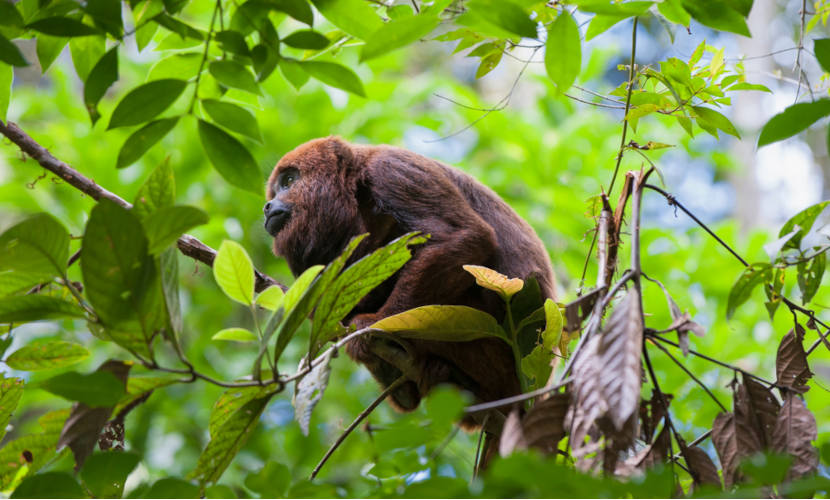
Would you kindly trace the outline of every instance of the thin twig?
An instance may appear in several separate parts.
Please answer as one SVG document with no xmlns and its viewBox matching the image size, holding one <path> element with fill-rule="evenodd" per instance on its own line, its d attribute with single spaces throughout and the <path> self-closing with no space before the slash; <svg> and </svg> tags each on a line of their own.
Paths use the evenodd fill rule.
<svg viewBox="0 0 830 500">
<path fill-rule="evenodd" d="M 365 410 L 361 412 L 351 424 L 346 428 L 332 445 L 317 465 L 312 472 L 309 479 L 313 480 L 334 452 L 354 429 L 384 400 L 396 389 L 409 379 L 403 376 L 391 383 Z"/>
<path fill-rule="evenodd" d="M 474 413 L 510 405 L 540 396 L 557 390 L 571 382 L 570 377 L 553 385 L 547 386 L 530 392 L 510 397 L 484 403 L 469 406 L 464 409 L 465 413 Z"/>
<path fill-rule="evenodd" d="M 810 95 L 811 99 L 815 101 L 815 97 L 811 85 L 803 68 L 801 62 L 801 55 L 804 49 L 805 20 L 807 11 L 806 6 L 806 0 L 802 0 L 802 3 L 800 13 L 800 24 L 799 41 L 797 47 L 797 52 L 794 70 L 798 72 L 799 78 L 794 102 L 798 102 L 799 95 L 802 81 L 805 83 Z"/>
<path fill-rule="evenodd" d="M 657 347 L 664 353 L 679 367 L 694 381 L 701 387 L 720 408 L 724 411 L 728 411 L 728 409 L 724 406 L 704 383 L 698 378 L 665 348 L 661 344 L 654 342 L 650 343 Z"/>
<path fill-rule="evenodd" d="M 349 334 L 321 353 L 304 368 L 294 374 L 281 379 L 281 382 L 287 383 L 303 377 L 308 374 L 311 370 L 322 362 L 328 355 L 329 351 L 335 350 L 339 349 L 352 339 L 371 332 L 379 331 L 368 327 L 356 331 Z"/>
<path fill-rule="evenodd" d="M 623 129 L 621 137 L 621 141 L 617 157 L 616 164 L 609 187 L 608 192 L 612 192 L 625 149 L 626 139 L 628 124 L 628 116 L 634 84 L 636 46 L 636 35 L 638 24 L 638 17 L 634 17 L 632 30 L 631 43 L 631 52 L 629 64 L 629 72 L 627 84 L 627 89 L 625 107 L 625 113 L 623 121 Z"/>
<path fill-rule="evenodd" d="M 132 205 L 121 197 L 107 190 L 54 156 L 15 124 L 11 122 L 5 123 L 0 120 L 0 132 L 14 143 L 23 152 L 36 160 L 41 167 L 53 173 L 70 185 L 96 200 L 107 199 L 127 209 L 131 209 Z M 211 266 L 217 252 L 193 236 L 185 234 L 177 242 L 177 246 L 182 254 Z M 272 278 L 255 269 L 256 281 L 256 290 L 259 292 L 273 285 L 279 286 L 284 290 L 288 288 Z"/>
</svg>

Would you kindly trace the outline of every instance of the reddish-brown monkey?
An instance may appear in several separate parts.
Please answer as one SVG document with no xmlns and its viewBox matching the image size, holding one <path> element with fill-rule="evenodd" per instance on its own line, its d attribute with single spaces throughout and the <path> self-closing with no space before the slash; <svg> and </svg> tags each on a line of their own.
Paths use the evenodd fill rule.
<svg viewBox="0 0 830 500">
<path fill-rule="evenodd" d="M 344 321 L 362 328 L 388 316 L 419 306 L 433 304 L 466 305 L 489 312 L 501 320 L 504 314 L 503 302 L 495 293 L 476 286 L 474 278 L 461 268 L 465 264 L 483 265 L 511 277 L 537 277 L 544 297 L 554 297 L 553 275 L 546 249 L 531 227 L 491 190 L 461 171 L 415 153 L 395 147 L 354 145 L 333 136 L 304 143 L 281 158 L 268 180 L 264 227 L 274 238 L 274 253 L 284 257 L 296 276 L 312 265 L 327 264 L 339 255 L 352 237 L 366 232 L 371 233 L 356 250 L 354 260 L 408 232 L 417 231 L 431 236 L 425 244 L 414 247 L 412 259 L 398 272 L 363 299 Z M 403 350 L 414 360 L 413 377 L 390 396 L 396 407 L 411 411 L 434 385 L 448 381 L 472 392 L 480 402 L 516 395 L 520 390 L 511 349 L 500 340 L 484 339 L 470 342 L 439 342 L 429 341 L 389 342 L 390 348 Z M 388 385 L 402 374 L 398 369 L 371 352 L 368 338 L 358 337 L 346 346 L 350 356 L 365 365 L 382 384 Z"/>
</svg>

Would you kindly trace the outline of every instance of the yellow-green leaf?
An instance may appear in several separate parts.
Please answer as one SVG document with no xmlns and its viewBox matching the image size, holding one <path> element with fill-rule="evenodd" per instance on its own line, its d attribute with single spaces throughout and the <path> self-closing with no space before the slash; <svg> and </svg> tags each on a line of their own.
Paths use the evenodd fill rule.
<svg viewBox="0 0 830 500">
<path fill-rule="evenodd" d="M 234 327 L 232 328 L 228 328 L 221 330 L 212 336 L 212 340 L 221 340 L 241 342 L 252 342 L 257 340 L 256 334 L 244 328 Z"/>
<path fill-rule="evenodd" d="M 478 285 L 497 292 L 505 299 L 510 298 L 521 290 L 524 285 L 524 280 L 517 278 L 510 278 L 496 271 L 483 266 L 471 265 L 464 265 L 462 268 L 474 276 Z"/>
<path fill-rule="evenodd" d="M 271 286 L 258 295 L 256 299 L 256 304 L 268 310 L 274 311 L 282 305 L 285 294 L 279 286 Z"/>
<path fill-rule="evenodd" d="M 233 241 L 225 240 L 221 244 L 216 256 L 213 266 L 214 277 L 222 290 L 229 298 L 246 305 L 251 305 L 253 301 L 254 285 L 254 269 L 250 258 L 242 246 Z"/>
<path fill-rule="evenodd" d="M 506 340 L 506 335 L 494 317 L 482 311 L 466 306 L 431 305 L 419 307 L 383 319 L 375 323 L 370 327 L 409 338 L 445 341 L 468 341 L 488 337 L 498 337 Z"/>
</svg>

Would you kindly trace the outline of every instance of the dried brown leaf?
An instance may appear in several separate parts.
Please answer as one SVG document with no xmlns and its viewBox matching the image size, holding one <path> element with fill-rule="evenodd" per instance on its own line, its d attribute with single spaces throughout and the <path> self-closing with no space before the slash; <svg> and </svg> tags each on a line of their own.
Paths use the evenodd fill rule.
<svg viewBox="0 0 830 500">
<path fill-rule="evenodd" d="M 741 480 L 741 476 L 738 467 L 740 461 L 743 457 L 739 452 L 738 440 L 736 432 L 734 415 L 730 412 L 722 412 L 716 418 L 713 423 L 712 434 L 712 440 L 718 454 L 722 467 L 723 477 L 726 489 L 731 489 L 732 486 Z"/>
<path fill-rule="evenodd" d="M 802 398 L 789 391 L 785 397 L 784 404 L 779 413 L 773 435 L 772 447 L 777 452 L 789 454 L 794 459 L 787 474 L 787 480 L 798 479 L 812 474 L 816 471 L 818 464 L 818 450 L 810 443 L 817 439 L 817 426 L 815 417 L 807 408 Z"/>
<path fill-rule="evenodd" d="M 293 398 L 292 403 L 295 409 L 295 418 L 299 424 L 304 435 L 308 435 L 311 415 L 314 408 L 321 399 L 327 385 L 331 369 L 330 364 L 334 351 L 330 350 L 326 352 L 325 357 L 321 363 L 316 366 L 304 377 L 297 381 Z M 302 369 L 306 362 L 305 357 L 300 363 L 299 368 Z"/>
<path fill-rule="evenodd" d="M 545 400 L 538 401 L 523 419 L 522 426 L 524 436 L 528 446 L 538 449 L 544 453 L 554 453 L 558 443 L 565 435 L 564 421 L 569 407 L 570 399 L 569 392 L 555 394 Z"/>
<path fill-rule="evenodd" d="M 718 488 L 722 488 L 720 477 L 718 473 L 717 468 L 712 460 L 704 450 L 696 446 L 690 447 L 683 447 L 681 451 L 694 481 L 695 485 L 709 484 L 718 486 Z"/>
<path fill-rule="evenodd" d="M 507 418 L 503 427 L 499 443 L 499 453 L 503 458 L 509 455 L 515 450 L 520 450 L 527 449 L 528 445 L 523 432 L 523 428 L 520 416 L 518 410 L 514 408 Z"/>
<path fill-rule="evenodd" d="M 647 443 L 651 442 L 658 424 L 662 421 L 665 416 L 665 412 L 663 406 L 663 401 L 661 401 L 660 394 L 654 389 L 652 389 L 652 395 L 650 400 L 642 400 L 640 410 L 641 439 Z M 666 405 L 670 405 L 673 398 L 672 394 L 663 393 L 662 395 Z"/>
<path fill-rule="evenodd" d="M 632 287 L 615 307 L 601 335 L 597 351 L 601 369 L 599 373 L 603 397 L 607 406 L 607 413 L 617 430 L 622 430 L 629 419 L 638 409 L 642 381 L 641 364 L 643 321 L 640 309 L 640 299 L 638 291 Z"/>
<path fill-rule="evenodd" d="M 585 438 L 597 418 L 604 413 L 607 407 L 599 383 L 600 362 L 598 358 L 597 350 L 599 343 L 599 337 L 595 334 L 586 340 L 585 345 L 574 362 L 572 371 L 573 375 L 573 403 L 570 408 L 567 420 L 569 424 L 571 438 L 570 443 L 576 457 L 580 457 L 589 452 L 583 449 Z"/>
<path fill-rule="evenodd" d="M 750 402 L 746 387 L 742 384 L 737 384 L 733 395 L 734 399 L 733 403 L 734 411 L 734 427 L 741 457 L 744 457 L 759 452 L 764 448 L 763 443 L 762 430 Z"/>
<path fill-rule="evenodd" d="M 804 329 L 799 324 L 795 329 L 790 331 L 783 338 L 778 348 L 776 362 L 777 384 L 789 387 L 798 392 L 806 392 L 809 388 L 805 383 L 812 375 L 809 368 L 805 351 L 802 343 L 804 335 Z"/>
<path fill-rule="evenodd" d="M 755 429 L 756 433 L 760 439 L 762 450 L 771 447 L 773 433 L 778 415 L 781 406 L 771 391 L 753 378 L 743 375 L 743 382 L 736 391 L 735 412 L 737 420 L 744 420 Z"/>
<path fill-rule="evenodd" d="M 669 459 L 669 455 L 671 440 L 671 435 L 668 427 L 664 426 L 653 442 L 647 448 L 647 452 L 642 459 L 637 465 L 641 468 L 650 468 L 660 464 L 667 463 Z"/>
</svg>

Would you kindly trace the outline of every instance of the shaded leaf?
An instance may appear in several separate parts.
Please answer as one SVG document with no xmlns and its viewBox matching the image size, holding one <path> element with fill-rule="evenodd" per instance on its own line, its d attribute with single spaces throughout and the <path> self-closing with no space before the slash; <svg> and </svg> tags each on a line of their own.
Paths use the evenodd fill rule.
<svg viewBox="0 0 830 500">
<path fill-rule="evenodd" d="M 118 46 L 115 46 L 103 55 L 90 70 L 89 74 L 84 83 L 84 102 L 91 119 L 93 126 L 101 116 L 97 109 L 97 105 L 106 92 L 118 79 Z"/>
<path fill-rule="evenodd" d="M 147 395 L 156 389 L 164 387 L 180 382 L 181 377 L 172 374 L 161 376 L 144 376 L 130 377 L 127 381 L 126 388 L 126 392 L 113 410 L 114 415 L 118 414 L 129 405 Z"/>
<path fill-rule="evenodd" d="M 762 443 L 762 449 L 768 449 L 772 442 L 773 432 L 780 408 L 780 404 L 771 391 L 751 377 L 743 375 L 743 384 L 739 385 L 736 395 L 735 408 L 736 419 L 748 421 L 754 428 Z"/>
<path fill-rule="evenodd" d="M 225 239 L 220 246 L 213 264 L 213 273 L 218 285 L 228 297 L 236 301 L 249 306 L 253 303 L 254 285 L 254 269 L 250 258 L 242 246 L 235 242 Z"/>
<path fill-rule="evenodd" d="M 728 412 L 723 412 L 718 415 L 714 421 L 712 431 L 712 440 L 717 452 L 722 466 L 723 478 L 726 489 L 730 489 L 741 480 L 740 473 L 738 467 L 740 460 L 746 456 L 740 451 L 735 426 L 734 414 Z"/>
<path fill-rule="evenodd" d="M 148 253 L 155 255 L 160 254 L 179 238 L 183 233 L 196 226 L 207 223 L 209 219 L 207 214 L 202 210 L 195 207 L 184 205 L 176 205 L 178 206 L 161 207 L 149 215 L 142 221 L 148 240 Z"/>
<path fill-rule="evenodd" d="M 25 435 L 7 443 L 0 450 L 0 488 L 7 489 L 13 484 L 20 474 L 33 473 L 38 471 L 54 457 L 57 442 L 64 422 L 69 414 L 69 409 L 56 411 L 48 412 L 38 419 L 41 430 L 35 434 Z"/>
<path fill-rule="evenodd" d="M 64 472 L 46 472 L 28 477 L 24 479 L 11 495 L 10 498 L 86 498 L 82 488 L 71 474 Z"/>
<path fill-rule="evenodd" d="M 774 116 L 763 126 L 758 139 L 758 147 L 773 143 L 792 136 L 804 130 L 820 119 L 830 114 L 830 99 L 821 99 L 811 102 L 797 103 L 788 107 L 782 112 Z"/>
<path fill-rule="evenodd" d="M 0 236 L 0 270 L 11 270 L 37 274 L 46 278 L 61 275 L 65 272 L 69 251 L 69 234 L 62 224 L 53 217 L 45 213 L 39 213 L 27 218 L 8 229 Z"/>
<path fill-rule="evenodd" d="M 206 99 L 201 101 L 203 107 L 210 117 L 218 124 L 232 131 L 246 136 L 261 143 L 262 139 L 256 119 L 253 114 L 239 106 L 231 103 L 212 99 Z"/>
<path fill-rule="evenodd" d="M 12 66 L 24 67 L 30 65 L 23 56 L 18 47 L 8 39 L 0 32 L 0 61 L 4 62 Z"/>
<path fill-rule="evenodd" d="M 149 123 L 132 133 L 126 140 L 119 151 L 116 164 L 116 168 L 123 168 L 132 164 L 143 156 L 148 150 L 171 131 L 178 121 L 178 116 L 173 118 L 161 119 L 153 121 Z"/>
<path fill-rule="evenodd" d="M 136 195 L 133 205 L 132 212 L 136 214 L 139 218 L 143 219 L 156 210 L 162 207 L 171 206 L 175 203 L 175 180 L 173 171 L 166 159 L 156 167 L 141 187 Z"/>
<path fill-rule="evenodd" d="M 306 0 L 268 0 L 269 7 L 285 13 L 297 20 L 302 22 L 310 26 L 313 24 L 314 15 L 311 8 Z"/>
<path fill-rule="evenodd" d="M 259 494 L 261 498 L 284 498 L 286 491 L 292 481 L 291 473 L 287 466 L 277 462 L 269 461 L 257 472 L 249 473 L 245 478 L 244 484 L 249 489 Z"/>
<path fill-rule="evenodd" d="M 419 307 L 383 319 L 373 324 L 371 328 L 395 334 L 405 338 L 412 338 L 428 340 L 453 341 L 462 342 L 489 337 L 496 337 L 506 340 L 506 334 L 494 317 L 482 311 L 466 306 L 450 306 L 433 305 Z"/>
<path fill-rule="evenodd" d="M 333 62 L 317 61 L 303 61 L 299 63 L 304 71 L 316 79 L 330 86 L 342 89 L 362 97 L 366 97 L 362 82 L 359 78 L 352 70 L 345 66 Z"/>
<path fill-rule="evenodd" d="M 751 36 L 744 15 L 730 7 L 728 3 L 721 0 L 682 0 L 682 4 L 685 10 L 691 14 L 694 18 L 702 24 L 714 29 L 736 33 L 747 37 Z"/>
<path fill-rule="evenodd" d="M 88 357 L 90 353 L 85 347 L 77 343 L 62 341 L 50 341 L 43 343 L 25 346 L 13 353 L 5 359 L 5 363 L 10 367 L 17 370 L 33 371 L 63 367 L 76 363 Z"/>
<path fill-rule="evenodd" d="M 156 481 L 149 490 L 144 493 L 144 498 L 165 498 L 188 499 L 200 497 L 200 490 L 197 486 L 177 477 L 168 477 Z"/>
<path fill-rule="evenodd" d="M 368 38 L 360 54 L 360 62 L 366 61 L 400 48 L 407 46 L 420 39 L 425 37 L 436 28 L 440 21 L 439 17 L 424 14 L 389 21 L 381 27 Z"/>
<path fill-rule="evenodd" d="M 773 434 L 772 449 L 781 453 L 787 454 L 794 459 L 787 473 L 787 481 L 805 477 L 815 473 L 819 462 L 818 450 L 811 443 L 817 439 L 817 426 L 815 417 L 807 408 L 803 400 L 795 393 L 787 392 L 784 398 L 784 403 L 779 413 Z"/>
<path fill-rule="evenodd" d="M 545 58 L 545 67 L 548 75 L 556 85 L 560 92 L 564 92 L 569 89 L 579 75 L 581 68 L 581 45 L 579 29 L 573 17 L 566 12 L 562 12 L 550 26 L 546 43 Z"/>
<path fill-rule="evenodd" d="M 738 138 L 740 138 L 740 134 L 732 123 L 721 113 L 713 109 L 700 106 L 691 106 L 697 116 L 698 124 L 702 120 L 714 127 Z"/>
<path fill-rule="evenodd" d="M 175 102 L 187 86 L 187 81 L 173 78 L 167 78 L 148 82 L 133 89 L 121 99 L 112 114 L 108 129 L 139 124 L 149 121 L 162 112 Z"/>
<path fill-rule="evenodd" d="M 140 460 L 140 455 L 133 453 L 128 453 L 117 451 L 104 451 L 93 455 L 87 459 L 80 471 L 80 475 L 85 485 L 96 498 L 121 498 L 127 477 L 138 464 Z"/>
<path fill-rule="evenodd" d="M 746 268 L 732 287 L 727 300 L 727 306 L 726 315 L 727 319 L 731 318 L 738 307 L 748 300 L 755 287 L 772 280 L 772 266 L 767 263 L 755 263 Z"/>
<path fill-rule="evenodd" d="M 124 393 L 124 385 L 111 373 L 104 371 L 99 371 L 86 375 L 71 371 L 53 377 L 42 382 L 40 387 L 56 395 L 72 401 L 79 401 L 93 407 L 114 406 Z"/>
<path fill-rule="evenodd" d="M 287 81 L 298 91 L 303 87 L 310 77 L 303 69 L 301 64 L 296 60 L 289 58 L 281 58 L 279 62 L 280 71 Z"/>
<path fill-rule="evenodd" d="M 824 72 L 830 72 L 830 38 L 819 38 L 814 40 L 814 51 L 816 58 Z"/>
<path fill-rule="evenodd" d="M 801 295 L 802 304 L 807 304 L 816 294 L 820 286 L 826 267 L 826 252 L 822 252 L 815 256 L 808 262 L 800 261 L 797 267 L 798 271 L 797 279 Z"/>
<path fill-rule="evenodd" d="M 777 385 L 789 387 L 798 392 L 806 392 L 809 388 L 806 384 L 807 380 L 812 376 L 808 366 L 806 354 L 803 347 L 803 341 L 804 331 L 802 325 L 797 325 L 796 329 L 790 330 L 782 339 L 777 351 L 776 362 Z"/>
<path fill-rule="evenodd" d="M 19 323 L 32 321 L 75 317 L 79 318 L 84 317 L 84 311 L 74 303 L 54 297 L 41 295 L 23 295 L 21 296 L 12 296 L 0 299 L 0 323 Z"/>
<path fill-rule="evenodd" d="M 209 67 L 209 71 L 219 83 L 227 87 L 240 89 L 255 94 L 261 94 L 259 87 L 254 76 L 246 67 L 239 63 L 231 60 L 218 60 L 210 63 Z"/>
<path fill-rule="evenodd" d="M 203 120 L 199 120 L 198 124 L 199 136 L 203 147 L 208 157 L 213 165 L 226 181 L 235 186 L 250 191 L 260 193 L 264 178 L 252 155 L 244 145 L 225 131 Z"/>
<path fill-rule="evenodd" d="M 566 432 L 564 425 L 570 402 L 570 393 L 554 393 L 547 399 L 537 401 L 527 414 L 523 417 L 522 423 L 524 438 L 527 446 L 538 449 L 544 453 L 549 454 L 555 453 L 558 442 L 565 436 Z"/>
<path fill-rule="evenodd" d="M 311 50 L 320 50 L 325 48 L 330 44 L 330 40 L 326 36 L 311 29 L 301 30 L 295 31 L 280 41 L 292 47 Z"/>
<path fill-rule="evenodd" d="M 98 34 L 98 30 L 81 22 L 79 20 L 67 17 L 54 16 L 40 19 L 27 25 L 27 28 L 32 29 L 41 33 L 48 35 L 60 37 L 73 37 L 93 35 Z"/>
<path fill-rule="evenodd" d="M 320 363 L 311 370 L 308 374 L 297 381 L 294 393 L 292 400 L 292 404 L 295 409 L 294 416 L 299 425 L 301 430 L 305 436 L 308 436 L 311 416 L 313 410 L 322 397 L 323 393 L 326 389 L 331 371 L 330 363 L 335 350 L 329 350 L 324 354 Z M 302 369 L 307 361 L 305 358 L 300 362 L 300 369 Z"/>
<path fill-rule="evenodd" d="M 524 285 L 524 281 L 519 278 L 510 278 L 494 270 L 483 266 L 471 265 L 462 265 L 463 269 L 474 276 L 478 285 L 484 288 L 495 291 L 506 300 L 513 296 L 522 289 Z"/>
<path fill-rule="evenodd" d="M 717 468 L 712 460 L 704 450 L 696 446 L 688 447 L 682 446 L 681 452 L 691 473 L 693 479 L 696 485 L 710 484 L 715 485 L 719 488 L 722 488 L 721 480 Z"/>
</svg>

